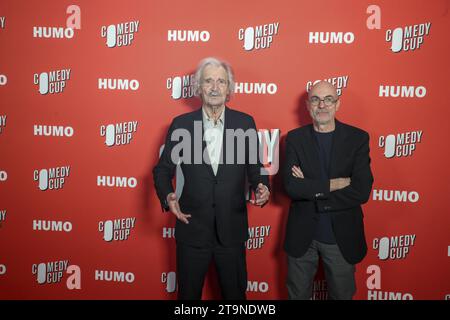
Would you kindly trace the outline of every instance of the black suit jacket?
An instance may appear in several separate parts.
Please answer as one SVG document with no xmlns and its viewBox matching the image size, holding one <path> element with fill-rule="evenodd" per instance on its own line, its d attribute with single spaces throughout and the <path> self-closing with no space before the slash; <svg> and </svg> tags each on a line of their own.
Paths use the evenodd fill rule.
<svg viewBox="0 0 450 320">
<path fill-rule="evenodd" d="M 184 186 L 179 202 L 182 213 L 193 215 L 189 219 L 189 224 L 176 220 L 176 241 L 185 243 L 195 246 L 207 246 L 211 244 L 217 232 L 218 239 L 224 246 L 231 246 L 245 242 L 248 238 L 248 224 L 245 194 L 246 176 L 254 191 L 260 182 L 269 187 L 268 176 L 261 174 L 262 165 L 258 158 L 256 163 L 250 164 L 249 159 L 250 153 L 257 155 L 258 147 L 257 139 L 255 144 L 249 144 L 249 138 L 245 140 L 245 154 L 238 165 L 237 143 L 235 139 L 233 156 L 234 164 L 226 164 L 225 160 L 232 155 L 231 150 L 227 150 L 225 138 L 227 129 L 252 129 L 256 130 L 255 122 L 251 116 L 226 107 L 222 151 L 223 164 L 219 164 L 216 177 L 211 166 L 202 160 L 202 164 L 194 164 L 194 151 L 187 158 L 191 159 L 190 163 L 182 162 L 181 167 L 184 177 Z M 159 198 L 164 208 L 167 195 L 174 191 L 172 181 L 175 171 L 176 165 L 171 158 L 171 151 L 179 141 L 171 141 L 172 132 L 176 129 L 185 129 L 194 137 L 194 121 L 198 121 L 197 129 L 201 127 L 201 133 L 196 137 L 201 139 L 200 143 L 201 157 L 206 153 L 206 144 L 203 140 L 202 109 L 178 116 L 173 121 L 168 131 L 163 152 L 158 163 L 153 170 L 154 183 Z M 190 142 L 192 151 L 194 149 L 194 138 Z"/>
<path fill-rule="evenodd" d="M 336 127 L 334 132 L 330 164 L 330 178 L 351 177 L 351 184 L 344 188 L 330 193 L 329 180 L 321 180 L 319 155 L 314 135 L 312 124 L 301 127 L 289 132 L 286 139 L 286 158 L 283 167 L 283 177 L 285 189 L 292 200 L 290 206 L 285 238 L 284 248 L 289 255 L 295 257 L 301 257 L 307 250 L 313 239 L 317 221 L 317 216 L 323 212 L 330 213 L 336 241 L 345 259 L 351 264 L 355 264 L 361 261 L 367 252 L 363 221 L 363 213 L 361 205 L 367 202 L 372 188 L 373 178 L 370 166 L 369 147 L 369 137 L 368 133 L 358 128 L 347 125 L 336 120 Z M 304 175 L 304 179 L 295 178 L 291 172 L 292 165 L 299 165 Z"/>
</svg>

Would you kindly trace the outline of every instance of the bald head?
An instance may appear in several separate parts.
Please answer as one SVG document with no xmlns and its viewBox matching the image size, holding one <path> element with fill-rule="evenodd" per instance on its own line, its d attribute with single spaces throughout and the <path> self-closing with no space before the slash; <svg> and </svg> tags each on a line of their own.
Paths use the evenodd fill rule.
<svg viewBox="0 0 450 320">
<path fill-rule="evenodd" d="M 320 81 L 312 86 L 308 94 L 309 97 L 316 96 L 321 96 L 317 93 L 325 92 L 323 93 L 327 93 L 322 96 L 332 95 L 336 100 L 338 97 L 337 91 L 335 87 L 330 83 L 326 81 Z"/>
</svg>

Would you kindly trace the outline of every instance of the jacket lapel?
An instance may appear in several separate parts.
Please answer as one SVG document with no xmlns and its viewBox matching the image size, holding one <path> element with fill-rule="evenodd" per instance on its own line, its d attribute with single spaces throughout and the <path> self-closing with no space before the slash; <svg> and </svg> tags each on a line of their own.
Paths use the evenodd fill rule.
<svg viewBox="0 0 450 320">
<path fill-rule="evenodd" d="M 306 159 L 308 159 L 307 164 L 303 164 L 306 166 L 308 163 L 311 171 L 309 173 L 312 177 L 316 178 L 320 178 L 320 171 L 321 173 L 320 164 L 319 153 L 317 144 L 316 139 L 313 132 L 314 129 L 311 123 L 309 130 L 306 130 L 306 139 L 303 140 L 302 146 Z M 307 168 L 301 168 L 301 170 L 307 170 Z"/>
<path fill-rule="evenodd" d="M 338 120 L 335 120 L 335 130 L 333 135 L 333 139 L 330 160 L 330 165 L 329 172 L 330 178 L 334 178 L 338 176 L 336 171 L 337 165 L 338 160 L 339 162 L 339 156 L 342 152 L 342 147 L 345 139 L 343 130 L 342 125 Z"/>
</svg>

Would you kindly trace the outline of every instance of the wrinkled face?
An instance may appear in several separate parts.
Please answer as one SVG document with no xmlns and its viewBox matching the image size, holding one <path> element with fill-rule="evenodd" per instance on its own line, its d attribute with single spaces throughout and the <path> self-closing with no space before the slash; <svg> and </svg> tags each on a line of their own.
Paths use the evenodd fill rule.
<svg viewBox="0 0 450 320">
<path fill-rule="evenodd" d="M 312 119 L 316 124 L 321 125 L 325 125 L 329 124 L 334 123 L 335 115 L 336 111 L 338 111 L 340 103 L 335 88 L 330 84 L 322 82 L 312 87 L 309 93 L 307 103 L 307 107 Z"/>
<path fill-rule="evenodd" d="M 201 78 L 200 89 L 200 95 L 202 99 L 204 105 L 215 108 L 225 105 L 225 103 L 229 94 L 229 85 L 227 73 L 225 69 L 221 66 L 209 65 L 204 68 L 203 73 Z"/>
</svg>

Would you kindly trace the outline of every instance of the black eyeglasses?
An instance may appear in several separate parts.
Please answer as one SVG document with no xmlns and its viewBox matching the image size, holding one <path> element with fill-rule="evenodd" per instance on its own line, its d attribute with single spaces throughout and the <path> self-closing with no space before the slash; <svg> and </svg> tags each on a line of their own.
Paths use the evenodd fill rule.
<svg viewBox="0 0 450 320">
<path fill-rule="evenodd" d="M 330 107 L 335 104 L 338 100 L 332 96 L 327 96 L 322 99 L 321 99 L 317 96 L 312 96 L 309 100 L 310 104 L 315 107 L 320 105 L 320 102 L 324 101 L 323 102 L 325 106 Z"/>
</svg>

